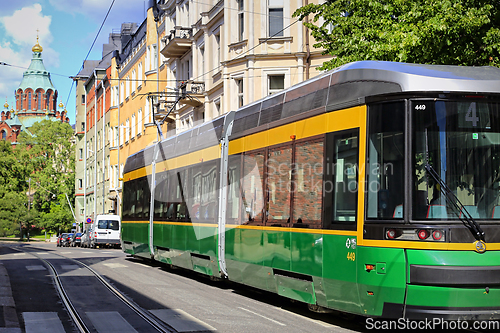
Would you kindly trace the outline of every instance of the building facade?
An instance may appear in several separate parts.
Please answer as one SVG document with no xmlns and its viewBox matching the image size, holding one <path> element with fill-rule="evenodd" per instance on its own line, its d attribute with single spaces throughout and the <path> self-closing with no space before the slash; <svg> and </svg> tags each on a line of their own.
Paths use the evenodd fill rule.
<svg viewBox="0 0 500 333">
<path fill-rule="evenodd" d="M 50 76 L 43 63 L 42 56 L 43 49 L 40 45 L 37 38 L 37 42 L 32 49 L 33 54 L 29 68 L 24 72 L 22 81 L 15 93 L 16 106 L 9 110 L 9 105 L 5 102 L 4 109 L 1 113 L 0 124 L 0 139 L 9 141 L 16 145 L 18 136 L 22 131 L 28 131 L 33 124 L 42 120 L 47 119 L 69 123 L 67 112 L 62 104 L 57 105 L 57 100 L 58 92 L 52 83 Z"/>
<path fill-rule="evenodd" d="M 92 201 L 103 193 L 100 199 L 116 200 L 116 213 L 120 213 L 121 178 L 127 157 L 168 136 L 172 136 L 305 80 L 320 73 L 314 69 L 330 58 L 317 49 L 311 49 L 312 38 L 302 23 L 290 17 L 296 9 L 304 5 L 304 1 L 267 0 L 263 1 L 227 0 L 199 2 L 192 0 L 161 0 L 157 3 L 150 0 L 145 20 L 138 26 L 128 26 L 128 35 L 112 58 L 108 77 L 110 93 L 109 109 L 110 119 L 109 125 L 99 123 L 100 112 L 94 117 L 95 102 L 88 101 L 91 91 L 87 88 L 87 146 L 97 153 L 95 161 L 92 156 L 87 159 L 87 193 L 92 206 L 100 213 L 101 209 Z M 108 140 L 98 138 L 105 133 L 116 140 L 109 146 L 116 150 L 116 155 L 109 153 L 109 163 L 105 163 L 109 152 L 99 155 L 101 145 Z M 96 175 L 107 173 L 102 170 L 103 166 L 110 168 L 110 185 L 103 190 L 99 186 L 103 179 Z M 109 207 L 103 202 L 103 208 Z M 156 127 L 155 120 L 160 122 Z"/>
</svg>

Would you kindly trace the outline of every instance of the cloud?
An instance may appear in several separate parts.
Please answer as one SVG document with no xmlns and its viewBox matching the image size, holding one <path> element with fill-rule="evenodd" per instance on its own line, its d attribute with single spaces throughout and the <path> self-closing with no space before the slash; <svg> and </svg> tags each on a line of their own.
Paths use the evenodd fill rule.
<svg viewBox="0 0 500 333">
<path fill-rule="evenodd" d="M 21 81 L 23 73 L 25 69 L 20 67 L 29 67 L 30 59 L 28 56 L 15 52 L 10 43 L 4 43 L 0 45 L 0 52 L 1 56 L 0 61 L 10 64 L 17 64 L 19 67 L 8 66 L 0 66 L 0 76 L 3 80 L 0 80 L 0 99 L 2 108 L 3 110 L 4 98 L 8 97 L 9 104 L 13 107 L 13 99 L 14 93 Z"/>
<path fill-rule="evenodd" d="M 53 38 L 50 28 L 52 17 L 42 13 L 42 6 L 37 3 L 34 4 L 14 11 L 11 16 L 6 16 L 0 17 L 0 33 L 2 29 L 6 34 L 0 34 L 0 61 L 8 64 L 12 66 L 0 66 L 0 76 L 2 79 L 0 85 L 0 96 L 7 96 L 9 99 L 9 104 L 12 104 L 11 97 L 21 82 L 23 73 L 29 65 L 32 57 L 31 48 L 36 42 L 38 28 L 39 42 L 43 49 L 43 56 L 46 67 L 59 67 L 59 54 L 50 47 Z"/>
<path fill-rule="evenodd" d="M 6 31 L 6 35 L 12 38 L 12 41 L 17 44 L 22 46 L 28 44 L 34 45 L 36 40 L 37 30 L 40 38 L 40 43 L 48 45 L 52 42 L 52 37 L 50 30 L 51 16 L 44 16 L 42 13 L 42 7 L 39 3 L 14 11 L 13 15 L 0 18 L 0 22 L 4 25 Z"/>
</svg>

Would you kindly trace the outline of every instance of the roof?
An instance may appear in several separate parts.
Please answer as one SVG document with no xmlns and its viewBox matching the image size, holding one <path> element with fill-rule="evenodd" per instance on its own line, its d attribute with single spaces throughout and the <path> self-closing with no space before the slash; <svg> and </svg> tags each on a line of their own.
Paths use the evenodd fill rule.
<svg viewBox="0 0 500 333">
<path fill-rule="evenodd" d="M 41 52 L 33 52 L 33 57 L 30 64 L 29 68 L 24 72 L 22 81 L 18 89 L 26 90 L 27 88 L 31 88 L 35 91 L 40 88 L 46 92 L 50 89 L 55 91 L 55 87 L 53 85 L 50 77 L 50 73 L 46 70 L 41 56 Z"/>
</svg>

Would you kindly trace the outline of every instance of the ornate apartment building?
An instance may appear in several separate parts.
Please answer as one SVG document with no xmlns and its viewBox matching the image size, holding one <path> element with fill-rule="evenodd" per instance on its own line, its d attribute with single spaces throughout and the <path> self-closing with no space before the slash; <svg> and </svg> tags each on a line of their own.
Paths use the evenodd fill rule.
<svg viewBox="0 0 500 333">
<path fill-rule="evenodd" d="M 97 152 L 86 157 L 87 165 L 83 183 L 86 188 L 86 200 L 85 218 L 110 211 L 120 212 L 121 175 L 127 157 L 165 137 L 174 135 L 231 111 L 319 74 L 315 68 L 330 58 L 321 54 L 321 50 L 312 49 L 313 39 L 301 22 L 291 17 L 294 11 L 305 4 L 306 0 L 268 0 L 256 1 L 234 0 L 209 0 L 202 2 L 191 0 L 160 0 L 158 4 L 150 0 L 146 19 L 139 25 L 125 25 L 129 29 L 124 33 L 122 26 L 120 47 L 113 54 L 104 80 L 104 67 L 102 74 L 97 74 L 97 84 L 90 76 L 86 85 L 86 151 Z M 103 92 L 109 107 L 102 105 L 103 111 L 95 111 L 96 107 L 91 100 L 100 94 L 96 86 L 109 88 L 109 96 Z M 155 118 L 161 123 L 155 126 Z"/>
</svg>

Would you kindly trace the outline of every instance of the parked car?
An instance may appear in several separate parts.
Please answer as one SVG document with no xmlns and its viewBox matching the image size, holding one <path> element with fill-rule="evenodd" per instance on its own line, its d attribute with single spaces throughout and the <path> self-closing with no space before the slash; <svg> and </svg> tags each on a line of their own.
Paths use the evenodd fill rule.
<svg viewBox="0 0 500 333">
<path fill-rule="evenodd" d="M 90 246 L 89 231 L 85 230 L 84 230 L 81 236 L 81 240 L 80 245 L 82 248 L 85 248 Z"/>
<path fill-rule="evenodd" d="M 65 234 L 66 236 L 61 239 L 61 245 L 59 246 L 69 247 L 70 245 L 71 239 L 73 235 L 73 233 L 69 233 Z"/>
<path fill-rule="evenodd" d="M 81 239 L 82 233 L 78 232 L 76 233 L 74 233 L 70 241 L 70 246 L 74 247 L 78 246 L 79 248 L 81 245 Z"/>
<path fill-rule="evenodd" d="M 57 247 L 59 247 L 63 246 L 63 239 L 66 239 L 68 234 L 66 233 L 61 233 L 57 238 Z"/>
</svg>

